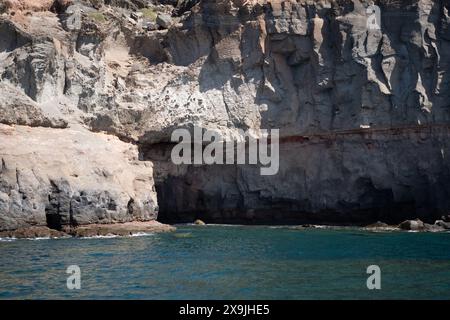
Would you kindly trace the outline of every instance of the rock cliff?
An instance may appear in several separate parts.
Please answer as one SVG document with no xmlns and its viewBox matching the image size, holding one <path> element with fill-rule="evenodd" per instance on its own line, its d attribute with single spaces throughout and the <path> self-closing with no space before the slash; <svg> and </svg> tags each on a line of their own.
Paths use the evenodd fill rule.
<svg viewBox="0 0 450 320">
<path fill-rule="evenodd" d="M 0 230 L 10 230 L 30 225 L 44 225 L 58 229 L 64 226 L 105 223 L 154 220 L 173 222 L 192 221 L 197 218 L 210 222 L 284 223 L 289 222 L 336 223 L 398 222 L 408 218 L 434 219 L 450 211 L 449 112 L 450 0 L 374 1 L 382 13 L 379 28 L 367 27 L 369 0 L 290 0 L 213 0 L 155 1 L 133 0 L 57 1 L 1 0 L 0 5 L 0 117 Z M 174 129 L 195 127 L 216 130 L 231 138 L 240 129 L 280 128 L 280 170 L 276 176 L 261 176 L 256 165 L 174 165 L 170 160 L 171 134 Z"/>
</svg>

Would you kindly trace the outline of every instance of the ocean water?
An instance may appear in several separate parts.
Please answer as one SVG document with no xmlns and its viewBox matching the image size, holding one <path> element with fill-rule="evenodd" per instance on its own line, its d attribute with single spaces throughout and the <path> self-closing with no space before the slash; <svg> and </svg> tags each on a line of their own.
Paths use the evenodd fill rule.
<svg viewBox="0 0 450 320">
<path fill-rule="evenodd" d="M 0 241 L 0 299 L 228 299 L 450 299 L 450 233 L 369 232 L 357 230 L 329 230 L 319 229 L 295 230 L 283 227 L 243 226 L 179 226 L 175 233 L 110 238 L 86 239 L 53 239 Z M 68 290 L 66 284 L 67 278 L 66 267 L 77 264 L 81 270 L 81 290 Z M 381 270 L 381 290 L 367 290 L 366 282 L 370 274 L 366 273 L 368 265 L 378 265 Z"/>
</svg>

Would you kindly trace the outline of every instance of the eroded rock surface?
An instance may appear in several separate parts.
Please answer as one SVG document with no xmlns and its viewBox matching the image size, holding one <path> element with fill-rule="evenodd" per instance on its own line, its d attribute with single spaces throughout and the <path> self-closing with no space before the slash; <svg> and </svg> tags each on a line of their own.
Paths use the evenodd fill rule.
<svg viewBox="0 0 450 320">
<path fill-rule="evenodd" d="M 1 196 L 0 229 L 10 229 L 26 224 L 54 224 L 52 216 L 59 209 L 62 223 L 90 223 L 155 219 L 157 214 L 156 188 L 162 220 L 191 222 L 198 218 L 207 221 L 281 222 L 286 221 L 368 223 L 380 220 L 392 223 L 419 217 L 424 221 L 433 221 L 450 211 L 449 116 L 450 1 L 415 0 L 405 1 L 374 1 L 381 9 L 381 28 L 369 29 L 367 25 L 369 0 L 322 1 L 194 0 L 177 1 L 42 1 L 1 1 L 0 34 L 0 124 L 32 126 L 30 133 L 23 126 L 12 129 L 12 139 L 3 133 L 0 156 L 5 159 L 7 171 L 0 173 Z M 230 137 L 239 129 L 278 128 L 281 134 L 280 171 L 276 176 L 259 176 L 259 168 L 252 166 L 174 166 L 170 160 L 170 136 L 174 128 L 190 128 L 195 126 L 216 130 Z M 26 184 L 30 195 L 24 200 L 8 192 L 21 189 L 11 176 L 19 163 L 19 172 L 35 172 Z M 78 178 L 54 174 L 59 166 L 71 173 L 80 161 L 91 169 L 78 171 Z M 102 152 L 75 153 L 84 145 L 95 144 Z M 103 148 L 116 148 L 131 147 L 134 161 L 120 151 L 110 152 Z M 88 170 L 109 171 L 110 165 L 118 170 L 101 178 Z M 141 173 L 146 177 L 135 187 L 130 186 Z M 80 197 L 88 182 L 91 186 L 85 200 Z M 84 138 L 78 144 L 73 141 L 75 132 Z M 108 132 L 112 141 L 94 132 Z M 26 136 L 43 147 L 33 147 Z M 62 159 L 63 164 L 56 165 L 53 159 Z M 135 145 L 139 147 L 139 162 Z"/>
<path fill-rule="evenodd" d="M 79 225 L 155 220 L 157 212 L 157 202 L 153 180 L 152 163 L 138 160 L 137 148 L 133 145 L 122 142 L 116 137 L 98 133 L 92 133 L 81 128 L 58 129 L 0 125 L 0 225 L 2 230 L 11 230 L 29 225 L 46 226 L 59 230 L 66 226 L 74 227 Z"/>
</svg>

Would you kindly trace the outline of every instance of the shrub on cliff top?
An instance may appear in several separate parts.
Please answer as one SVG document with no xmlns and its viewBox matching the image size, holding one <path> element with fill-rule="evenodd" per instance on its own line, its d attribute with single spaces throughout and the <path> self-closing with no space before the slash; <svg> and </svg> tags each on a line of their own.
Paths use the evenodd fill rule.
<svg viewBox="0 0 450 320">
<path fill-rule="evenodd" d="M 97 12 L 93 12 L 88 14 L 89 18 L 97 22 L 102 23 L 106 22 L 107 20 L 103 13 Z"/>
<path fill-rule="evenodd" d="M 151 8 L 144 8 L 139 11 L 142 12 L 144 18 L 149 19 L 151 21 L 155 22 L 157 17 L 157 14 L 155 10 Z"/>
</svg>

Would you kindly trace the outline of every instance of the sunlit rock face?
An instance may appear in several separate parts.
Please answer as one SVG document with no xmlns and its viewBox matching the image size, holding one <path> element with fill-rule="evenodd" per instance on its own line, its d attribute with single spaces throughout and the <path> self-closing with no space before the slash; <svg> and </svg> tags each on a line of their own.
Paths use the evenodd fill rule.
<svg viewBox="0 0 450 320">
<path fill-rule="evenodd" d="M 448 65 L 450 61 L 449 1 L 374 1 L 380 11 L 379 25 L 369 27 L 367 22 L 372 16 L 369 1 L 263 1 L 197 0 L 151 2 L 135 0 L 111 1 L 42 1 L 38 8 L 25 1 L 2 1 L 0 23 L 0 123 L 19 126 L 13 135 L 18 142 L 29 133 L 50 141 L 51 146 L 28 152 L 18 143 L 2 143 L 0 154 L 7 168 L 0 171 L 0 230 L 29 224 L 48 225 L 46 215 L 55 213 L 60 224 L 83 224 L 156 219 L 167 221 L 191 221 L 197 217 L 207 221 L 263 223 L 301 222 L 364 223 L 379 220 L 395 222 L 407 218 L 434 219 L 450 210 L 449 144 Z M 235 136 L 238 130 L 280 129 L 279 172 L 272 176 L 261 176 L 259 167 L 254 165 L 174 165 L 170 159 L 171 135 L 174 129 L 195 127 L 215 130 L 225 136 Z M 105 177 L 90 179 L 89 167 L 76 173 L 92 182 L 89 186 L 69 176 L 74 164 L 67 162 L 65 170 L 56 170 L 50 160 L 62 154 L 71 154 L 79 163 L 96 156 L 95 168 L 101 171 L 114 163 L 115 170 Z M 31 190 L 39 189 L 32 203 L 12 199 L 11 190 L 20 190 L 19 183 L 10 180 L 11 171 L 19 164 L 19 171 L 33 170 L 39 181 L 24 184 Z M 122 141 L 105 142 L 105 150 L 70 153 L 72 132 L 78 132 L 83 138 L 80 144 L 97 145 L 100 133 L 113 135 Z M 116 150 L 116 146 L 130 146 L 132 161 Z M 78 220 L 70 216 L 71 205 L 77 205 L 81 214 Z M 88 190 L 89 201 L 76 201 L 79 193 Z M 55 209 L 55 191 L 61 199 L 61 209 Z M 37 166 L 36 160 L 46 158 L 47 166 Z M 68 181 L 55 189 L 54 181 Z M 1 133 L 7 140 L 9 133 Z"/>
<path fill-rule="evenodd" d="M 93 133 L 76 128 L 58 129 L 19 126 L 13 127 L 0 124 L 0 213 L 0 225 L 3 230 L 11 230 L 28 225 L 46 225 L 54 229 L 60 230 L 67 226 L 75 226 L 89 224 L 155 220 L 157 212 L 157 200 L 154 188 L 152 163 L 138 160 L 138 152 L 135 146 L 122 142 L 116 137 L 99 133 Z"/>
</svg>

